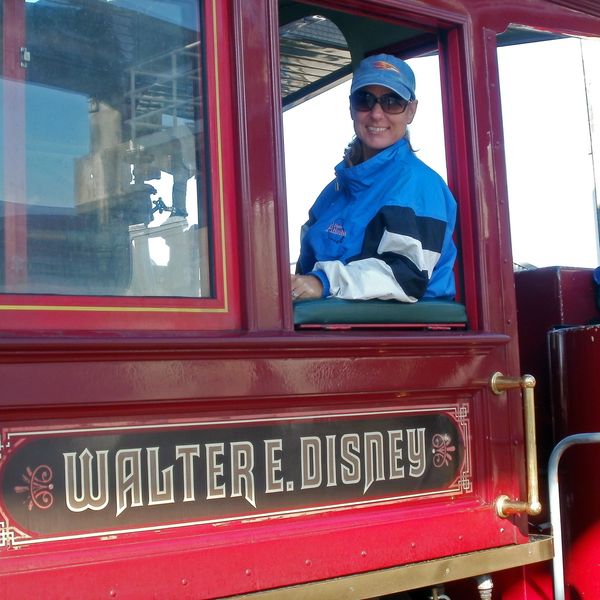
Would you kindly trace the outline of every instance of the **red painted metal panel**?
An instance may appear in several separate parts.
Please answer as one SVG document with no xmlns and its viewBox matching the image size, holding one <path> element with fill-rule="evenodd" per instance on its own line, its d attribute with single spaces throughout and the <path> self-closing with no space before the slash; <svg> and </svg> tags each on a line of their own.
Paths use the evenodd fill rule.
<svg viewBox="0 0 600 600">
<path fill-rule="evenodd" d="M 235 416 L 304 415 L 319 410 L 333 415 L 352 410 L 405 408 L 413 404 L 437 406 L 451 398 L 472 398 L 472 449 L 477 460 L 473 474 L 473 491 L 462 499 L 416 500 L 304 517 L 234 523 L 169 532 L 119 535 L 118 540 L 55 542 L 47 549 L 42 544 L 11 551 L 0 558 L 0 571 L 18 573 L 35 565 L 35 571 L 7 580 L 9 586 L 36 586 L 51 568 L 56 587 L 62 593 L 81 576 L 92 577 L 99 589 L 115 590 L 134 598 L 141 578 L 130 579 L 131 572 L 144 573 L 143 584 L 166 595 L 191 592 L 200 598 L 324 578 L 524 540 L 522 530 L 496 517 L 493 501 L 499 493 L 519 494 L 511 457 L 519 430 L 500 416 L 506 413 L 506 399 L 472 391 L 480 388 L 479 372 L 492 370 L 496 349 L 506 338 L 492 338 L 483 346 L 481 336 L 429 336 L 429 359 L 423 360 L 424 338 L 390 336 L 386 351 L 379 358 L 365 356 L 383 351 L 382 339 L 338 336 L 324 349 L 322 336 L 313 336 L 310 343 L 292 348 L 258 339 L 253 347 L 187 348 L 187 359 L 174 358 L 172 349 L 136 349 L 128 360 L 119 355 L 118 344 L 106 354 L 88 353 L 88 361 L 76 363 L 48 361 L 49 354 L 39 353 L 37 367 L 25 359 L 26 351 L 1 370 L 5 382 L 4 413 L 11 423 L 25 418 L 27 404 L 51 425 L 58 418 L 74 418 L 81 426 L 109 421 L 136 424 L 136 414 L 159 418 L 169 400 L 169 418 L 194 415 L 226 421 Z M 157 574 L 167 552 L 177 567 L 168 569 L 173 578 Z M 273 555 L 283 558 L 274 564 Z"/>
<path fill-rule="evenodd" d="M 576 10 L 590 14 L 596 15 L 600 17 L 600 6 L 593 0 L 550 0 L 550 1 L 563 6 Z"/>
<path fill-rule="evenodd" d="M 4 410 L 24 410 L 29 406 L 88 410 L 95 406 L 144 405 L 156 402 L 151 411 L 159 410 L 160 402 L 186 403 L 227 401 L 228 405 L 250 411 L 284 397 L 281 404 L 291 410 L 303 411 L 312 405 L 325 405 L 324 397 L 335 398 L 335 394 L 350 395 L 342 401 L 353 404 L 361 403 L 361 395 L 408 392 L 425 393 L 479 389 L 487 386 L 487 380 L 481 380 L 481 371 L 491 372 L 498 360 L 497 356 L 508 340 L 502 336 L 435 334 L 421 337 L 383 336 L 375 339 L 369 336 L 312 336 L 304 340 L 296 338 L 256 338 L 243 341 L 182 339 L 177 346 L 173 340 L 150 339 L 106 340 L 89 345 L 76 339 L 58 344 L 40 342 L 36 349 L 26 338 L 18 344 L 3 344 L 0 378 L 3 382 L 2 403 Z"/>
<path fill-rule="evenodd" d="M 264 0 L 253 2 L 251 7 L 243 0 L 234 0 L 232 9 L 234 14 L 235 40 L 234 58 L 236 67 L 238 120 L 240 140 L 238 151 L 240 185 L 239 196 L 243 245 L 240 252 L 241 272 L 244 279 L 246 328 L 250 330 L 280 330 L 283 326 L 292 327 L 289 279 L 289 262 L 286 239 L 284 235 L 285 209 L 281 123 L 279 94 L 278 29 L 275 3 Z M 269 147 L 276 152 L 266 151 Z"/>
<path fill-rule="evenodd" d="M 292 332 L 285 247 L 280 118 L 278 99 L 276 2 L 267 0 L 208 3 L 207 23 L 220 33 L 210 47 L 222 57 L 210 75 L 221 95 L 211 98 L 222 110 L 222 121 L 211 121 L 211 135 L 222 138 L 222 163 L 212 160 L 215 177 L 221 179 L 226 200 L 223 217 L 231 227 L 217 230 L 226 248 L 234 250 L 219 275 L 228 286 L 231 316 L 169 315 L 160 324 L 153 316 L 137 321 L 140 328 L 174 330 L 163 334 L 132 333 L 127 312 L 111 324 L 116 331 L 99 335 L 89 330 L 106 329 L 103 314 L 78 313 L 59 321 L 69 337 L 56 330 L 56 313 L 28 313 L 27 333 L 3 334 L 0 343 L 0 421 L 4 428 L 43 419 L 51 426 L 66 421 L 89 427 L 107 423 L 134 425 L 147 420 L 261 418 L 298 417 L 325 412 L 335 418 L 346 411 L 391 410 L 414 405 L 435 407 L 457 399 L 468 404 L 472 418 L 473 488 L 462 497 L 393 501 L 373 506 L 268 519 L 256 519 L 149 532 L 35 544 L 18 549 L 8 548 L 12 533 L 5 528 L 0 543 L 1 597 L 36 596 L 44 587 L 46 597 L 163 597 L 192 598 L 213 597 L 317 580 L 525 541 L 525 518 L 502 520 L 495 515 L 494 500 L 501 494 L 524 497 L 523 438 L 519 395 L 493 396 L 488 388 L 489 375 L 498 370 L 517 375 L 516 326 L 494 37 L 510 20 L 533 26 L 593 30 L 599 23 L 540 1 L 507 3 L 396 0 L 323 2 L 323 6 L 444 28 L 444 100 L 447 111 L 451 182 L 460 200 L 465 300 L 469 308 L 471 330 L 464 333 L 300 333 Z M 26 323 L 22 311 L 13 315 L 12 328 Z M 219 335 L 216 330 L 241 328 L 245 332 Z M 184 330 L 213 330 L 203 337 Z M 237 290 L 238 267 L 244 284 Z M 47 329 L 34 338 L 32 328 Z M 237 123 L 228 117 L 238 110 Z"/>
<path fill-rule="evenodd" d="M 551 395 L 552 381 L 548 361 L 548 346 L 547 333 L 553 328 L 585 324 L 597 318 L 599 313 L 596 308 L 591 269 L 556 267 L 550 267 L 515 273 L 515 284 L 518 310 L 519 330 L 519 347 L 522 372 L 533 374 L 537 381 L 536 392 L 539 408 L 536 415 L 537 423 L 540 468 L 542 488 L 546 488 L 546 466 L 553 448 L 560 438 L 556 435 L 555 410 L 549 410 Z M 541 523 L 548 522 L 549 516 L 546 505 L 542 514 L 537 520 Z"/>
<path fill-rule="evenodd" d="M 208 598 L 277 587 L 283 584 L 311 581 L 417 561 L 487 547 L 489 536 L 504 537 L 503 543 L 509 544 L 515 541 L 502 520 L 489 520 L 487 510 L 468 503 L 463 505 L 459 503 L 440 507 L 415 507 L 411 510 L 393 506 L 376 509 L 364 509 L 295 519 L 291 522 L 267 523 L 248 523 L 243 526 L 222 526 L 216 531 L 195 531 L 188 536 L 175 538 L 160 533 L 145 541 L 122 543 L 118 540 L 106 540 L 91 552 L 75 546 L 37 555 L 35 549 L 20 551 L 16 557 L 11 557 L 11 570 L 15 572 L 2 589 L 8 597 L 37 590 L 51 570 L 53 583 L 47 598 L 68 598 L 70 583 L 83 577 L 94 584 L 77 590 L 78 598 L 92 598 L 115 589 L 122 598 L 139 598 L 141 581 L 145 590 L 151 590 L 159 597 L 183 597 Z"/>
</svg>

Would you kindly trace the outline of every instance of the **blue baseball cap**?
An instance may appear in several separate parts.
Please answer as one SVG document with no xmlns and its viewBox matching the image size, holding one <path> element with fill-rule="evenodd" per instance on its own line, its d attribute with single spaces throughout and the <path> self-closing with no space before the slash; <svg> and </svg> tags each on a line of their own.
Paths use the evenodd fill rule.
<svg viewBox="0 0 600 600">
<path fill-rule="evenodd" d="M 361 88 L 371 85 L 380 85 L 389 88 L 403 98 L 409 101 L 415 99 L 415 89 L 416 85 L 414 73 L 407 63 L 400 59 L 391 55 L 381 54 L 368 57 L 362 60 L 354 74 L 351 87 L 351 93 Z"/>
</svg>

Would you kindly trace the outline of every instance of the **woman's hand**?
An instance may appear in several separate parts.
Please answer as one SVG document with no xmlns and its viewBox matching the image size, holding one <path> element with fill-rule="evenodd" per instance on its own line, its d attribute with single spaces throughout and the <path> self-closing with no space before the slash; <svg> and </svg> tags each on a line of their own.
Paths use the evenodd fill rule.
<svg viewBox="0 0 600 600">
<path fill-rule="evenodd" d="M 298 300 L 321 299 L 323 291 L 323 286 L 321 282 L 317 277 L 310 275 L 291 275 L 292 300 Z"/>
</svg>

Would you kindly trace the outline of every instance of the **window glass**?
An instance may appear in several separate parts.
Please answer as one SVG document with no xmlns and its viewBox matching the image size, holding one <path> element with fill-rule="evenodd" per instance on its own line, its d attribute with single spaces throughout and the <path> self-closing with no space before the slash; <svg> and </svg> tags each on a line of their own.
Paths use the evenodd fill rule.
<svg viewBox="0 0 600 600">
<path fill-rule="evenodd" d="M 600 114 L 599 41 L 593 39 L 564 38 L 498 48 L 510 212 L 513 258 L 517 267 L 540 267 L 556 265 L 583 267 L 593 267 L 598 264 L 597 205 L 596 193 L 599 173 L 600 145 L 598 119 Z"/>
<path fill-rule="evenodd" d="M 0 210 L 0 293 L 206 297 L 212 295 L 209 253 L 206 127 L 203 111 L 200 9 L 197 0 L 26 0 L 22 21 L 9 26 L 22 29 L 23 46 L 9 49 L 20 54 L 20 66 L 13 67 L 4 45 L 2 96 L 4 109 Z"/>
</svg>

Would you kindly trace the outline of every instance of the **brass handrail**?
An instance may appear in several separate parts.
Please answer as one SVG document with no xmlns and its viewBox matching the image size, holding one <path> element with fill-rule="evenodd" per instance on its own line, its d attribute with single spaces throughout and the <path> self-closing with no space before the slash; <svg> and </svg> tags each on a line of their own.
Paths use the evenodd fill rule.
<svg viewBox="0 0 600 600">
<path fill-rule="evenodd" d="M 496 511 L 499 516 L 505 518 L 512 514 L 525 513 L 529 515 L 539 515 L 542 508 L 539 498 L 535 417 L 535 407 L 534 396 L 535 378 L 529 374 L 521 377 L 508 377 L 499 372 L 492 374 L 490 385 L 493 392 L 498 395 L 508 390 L 518 388 L 522 390 L 524 415 L 527 474 L 527 501 L 511 499 L 505 495 L 499 496 L 496 501 Z"/>
</svg>

